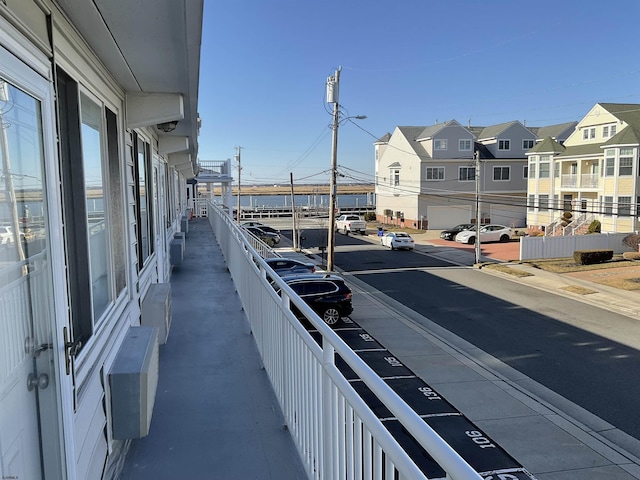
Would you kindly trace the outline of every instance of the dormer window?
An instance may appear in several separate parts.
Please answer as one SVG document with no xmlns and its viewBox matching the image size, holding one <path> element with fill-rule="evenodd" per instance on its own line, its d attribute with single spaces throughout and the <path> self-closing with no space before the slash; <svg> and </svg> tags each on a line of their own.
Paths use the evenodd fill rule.
<svg viewBox="0 0 640 480">
<path fill-rule="evenodd" d="M 498 143 L 498 150 L 502 151 L 506 151 L 510 150 L 510 140 L 499 140 Z"/>
<path fill-rule="evenodd" d="M 472 143 L 470 139 L 462 139 L 460 140 L 459 141 L 459 151 L 471 151 L 471 143 Z"/>
<path fill-rule="evenodd" d="M 532 149 L 535 143 L 535 140 L 529 139 L 524 139 L 523 142 L 522 146 L 523 150 L 527 150 Z"/>
<path fill-rule="evenodd" d="M 437 150 L 446 150 L 447 148 L 447 139 L 435 139 L 434 142 L 434 149 Z"/>
<path fill-rule="evenodd" d="M 595 127 L 591 127 L 593 128 L 587 128 L 583 129 L 583 140 L 595 139 L 596 135 L 596 131 Z"/>
</svg>

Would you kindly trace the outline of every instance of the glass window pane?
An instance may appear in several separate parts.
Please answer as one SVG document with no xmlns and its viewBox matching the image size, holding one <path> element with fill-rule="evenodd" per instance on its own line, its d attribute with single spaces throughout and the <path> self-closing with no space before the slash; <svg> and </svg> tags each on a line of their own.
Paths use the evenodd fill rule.
<svg viewBox="0 0 640 480">
<path fill-rule="evenodd" d="M 102 107 L 84 94 L 80 94 L 81 118 L 81 143 L 83 159 L 87 213 L 90 267 L 90 276 L 94 321 L 98 319 L 105 310 L 112 298 L 109 271 L 109 244 L 107 236 L 104 195 L 106 191 L 106 185 L 104 180 L 102 147 L 104 136 L 104 127 Z"/>
</svg>

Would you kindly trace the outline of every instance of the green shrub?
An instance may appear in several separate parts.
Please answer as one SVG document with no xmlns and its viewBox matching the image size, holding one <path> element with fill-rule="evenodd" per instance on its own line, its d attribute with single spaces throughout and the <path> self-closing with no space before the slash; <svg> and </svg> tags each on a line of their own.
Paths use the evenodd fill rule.
<svg viewBox="0 0 640 480">
<path fill-rule="evenodd" d="M 568 226 L 572 221 L 572 217 L 573 217 L 572 213 L 567 211 L 568 212 L 564 212 L 561 218 L 561 225 L 564 227 Z"/>
<path fill-rule="evenodd" d="M 577 264 L 584 265 L 588 265 L 592 264 L 603 263 L 612 259 L 613 257 L 613 250 L 601 250 L 596 249 L 592 250 L 586 250 L 574 251 L 573 256 L 574 260 Z"/>
<path fill-rule="evenodd" d="M 367 212 L 366 212 L 364 216 L 364 220 L 368 222 L 372 222 L 376 220 L 376 213 L 371 211 Z"/>
<path fill-rule="evenodd" d="M 601 222 L 597 220 L 593 220 L 589 226 L 588 229 L 587 234 L 600 233 L 601 233 Z"/>
</svg>

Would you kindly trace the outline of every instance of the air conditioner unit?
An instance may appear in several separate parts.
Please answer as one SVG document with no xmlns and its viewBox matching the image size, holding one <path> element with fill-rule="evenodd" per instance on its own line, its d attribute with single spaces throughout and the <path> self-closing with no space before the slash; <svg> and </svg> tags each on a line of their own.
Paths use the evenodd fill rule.
<svg viewBox="0 0 640 480">
<path fill-rule="evenodd" d="M 109 373 L 112 437 L 118 440 L 140 438 L 148 435 L 157 390 L 159 370 L 159 349 L 157 337 L 158 331 L 155 327 L 140 326 L 130 328 L 120 348 Z"/>
<path fill-rule="evenodd" d="M 141 326 L 152 326 L 158 328 L 158 340 L 159 344 L 165 344 L 167 340 L 171 324 L 172 317 L 171 304 L 171 283 L 155 283 L 150 285 L 142 302 L 141 311 Z"/>
</svg>

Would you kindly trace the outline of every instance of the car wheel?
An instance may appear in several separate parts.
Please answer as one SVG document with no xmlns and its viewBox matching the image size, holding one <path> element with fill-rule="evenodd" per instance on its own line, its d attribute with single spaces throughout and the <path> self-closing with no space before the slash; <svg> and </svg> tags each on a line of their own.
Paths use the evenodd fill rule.
<svg viewBox="0 0 640 480">
<path fill-rule="evenodd" d="M 334 307 L 327 307 L 323 312 L 322 317 L 323 321 L 328 325 L 335 325 L 340 319 L 340 313 L 338 309 Z"/>
<path fill-rule="evenodd" d="M 474 245 L 476 240 L 476 238 L 477 237 L 473 236 L 468 239 L 468 244 L 470 245 Z"/>
<path fill-rule="evenodd" d="M 395 248 L 393 244 L 393 242 L 390 243 L 390 248 L 392 251 L 396 249 Z"/>
<path fill-rule="evenodd" d="M 504 243 L 509 241 L 509 236 L 505 234 L 500 237 L 500 242 L 502 242 Z"/>
<path fill-rule="evenodd" d="M 349 230 L 345 227 L 343 231 L 344 235 L 348 236 L 349 234 Z"/>
</svg>

